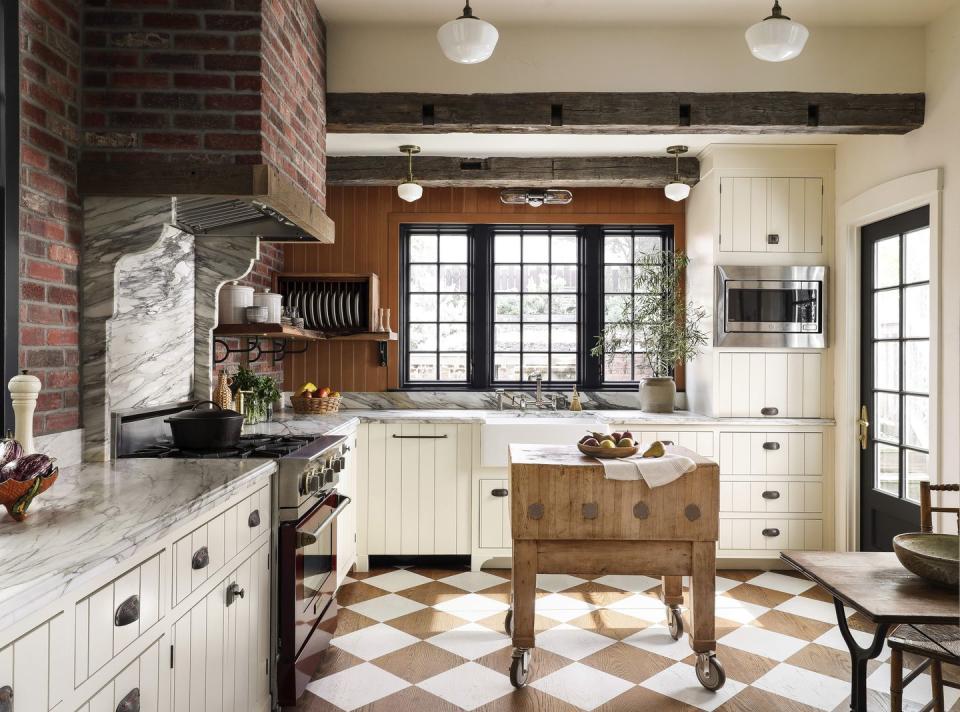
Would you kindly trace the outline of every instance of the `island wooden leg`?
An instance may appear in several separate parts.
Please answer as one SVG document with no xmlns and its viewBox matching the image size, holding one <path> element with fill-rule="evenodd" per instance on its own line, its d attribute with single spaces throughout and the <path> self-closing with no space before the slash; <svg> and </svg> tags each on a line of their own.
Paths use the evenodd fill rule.
<svg viewBox="0 0 960 712">
<path fill-rule="evenodd" d="M 534 540 L 516 540 L 513 544 L 512 605 L 512 641 L 515 648 L 528 649 L 534 647 L 534 617 L 537 563 L 537 546 Z"/>
<path fill-rule="evenodd" d="M 696 653 L 703 653 L 714 651 L 716 647 L 715 630 L 715 584 L 716 566 L 715 561 L 716 551 L 714 542 L 693 542 L 692 547 L 692 561 L 691 594 L 692 599 L 691 614 L 692 631 L 691 646 Z"/>
<path fill-rule="evenodd" d="M 665 605 L 669 607 L 678 606 L 683 603 L 682 588 L 682 576 L 662 576 L 662 598 Z"/>
</svg>

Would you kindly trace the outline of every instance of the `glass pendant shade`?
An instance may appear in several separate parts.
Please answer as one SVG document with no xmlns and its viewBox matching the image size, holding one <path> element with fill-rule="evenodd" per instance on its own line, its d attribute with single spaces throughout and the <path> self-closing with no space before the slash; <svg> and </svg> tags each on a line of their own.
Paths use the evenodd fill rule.
<svg viewBox="0 0 960 712">
<path fill-rule="evenodd" d="M 664 187 L 664 190 L 666 197 L 674 201 L 681 201 L 685 199 L 689 196 L 691 189 L 689 185 L 675 181 L 668 184 Z"/>
<path fill-rule="evenodd" d="M 437 38 L 444 55 L 452 61 L 463 64 L 475 64 L 487 60 L 492 54 L 496 46 L 499 36 L 498 30 L 490 23 L 473 16 L 468 3 L 463 16 L 445 23 L 437 32 Z"/>
<path fill-rule="evenodd" d="M 423 193 L 423 187 L 415 182 L 406 181 L 398 185 L 397 190 L 398 196 L 403 200 L 407 202 L 414 202 L 421 198 Z"/>
<path fill-rule="evenodd" d="M 805 26 L 781 14 L 779 3 L 776 3 L 770 16 L 748 28 L 745 34 L 746 42 L 752 54 L 759 59 L 770 62 L 780 62 L 790 60 L 798 56 L 802 51 L 809 36 L 809 31 Z"/>
</svg>

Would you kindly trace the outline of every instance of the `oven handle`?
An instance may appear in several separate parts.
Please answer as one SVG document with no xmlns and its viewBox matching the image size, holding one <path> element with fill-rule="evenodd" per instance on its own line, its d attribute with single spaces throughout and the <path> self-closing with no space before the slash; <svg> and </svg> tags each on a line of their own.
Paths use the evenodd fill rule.
<svg viewBox="0 0 960 712">
<path fill-rule="evenodd" d="M 351 498 L 345 495 L 341 495 L 341 501 L 321 523 L 313 532 L 305 532 L 297 531 L 297 544 L 296 548 L 300 549 L 313 544 L 317 542 L 317 535 L 324 529 L 331 524 L 343 509 L 351 503 Z"/>
</svg>

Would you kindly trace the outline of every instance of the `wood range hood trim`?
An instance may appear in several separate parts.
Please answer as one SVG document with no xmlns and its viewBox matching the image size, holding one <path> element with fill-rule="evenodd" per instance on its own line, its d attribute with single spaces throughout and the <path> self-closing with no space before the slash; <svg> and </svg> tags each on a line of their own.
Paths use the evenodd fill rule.
<svg viewBox="0 0 960 712">
<path fill-rule="evenodd" d="M 273 242 L 301 242 L 333 244 L 335 236 L 335 226 L 322 207 L 292 181 L 268 164 L 240 165 L 216 165 L 192 163 L 145 164 L 120 161 L 108 162 L 82 161 L 79 168 L 79 189 L 82 196 L 137 197 L 173 197 L 187 199 L 201 198 L 235 200 L 261 205 L 285 218 L 294 226 L 285 226 L 273 219 L 276 230 L 267 229 L 261 240 Z M 234 230 L 225 228 L 203 234 L 260 236 L 256 232 L 260 224 L 272 219 L 264 217 L 260 222 Z"/>
</svg>

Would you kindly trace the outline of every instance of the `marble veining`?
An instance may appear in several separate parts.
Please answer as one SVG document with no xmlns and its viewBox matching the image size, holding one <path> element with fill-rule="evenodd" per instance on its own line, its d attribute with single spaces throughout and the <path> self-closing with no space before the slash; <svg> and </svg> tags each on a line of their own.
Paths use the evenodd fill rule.
<svg viewBox="0 0 960 712">
<path fill-rule="evenodd" d="M 3 574 L 0 578 L 0 630 L 63 596 L 97 575 L 136 555 L 140 550 L 156 545 L 163 537 L 226 500 L 244 488 L 267 478 L 277 469 L 273 460 L 158 460 L 124 459 L 108 463 L 90 463 L 61 469 L 57 483 L 32 504 L 25 522 L 19 523 L 0 512 L 0 549 L 3 553 Z"/>
<path fill-rule="evenodd" d="M 37 451 L 56 458 L 58 467 L 65 467 L 82 463 L 83 441 L 82 443 L 83 432 L 81 428 L 34 437 Z"/>
<path fill-rule="evenodd" d="M 389 391 L 387 392 L 348 392 L 343 394 L 342 408 L 349 409 L 473 409 L 479 410 L 496 409 L 498 399 L 496 393 L 491 391 Z M 585 409 L 610 409 L 627 410 L 640 409 L 640 400 L 638 390 L 627 391 L 581 392 L 581 403 Z M 678 407 L 685 406 L 684 394 L 680 393 Z M 570 392 L 567 390 L 562 392 L 569 398 Z"/>
</svg>

